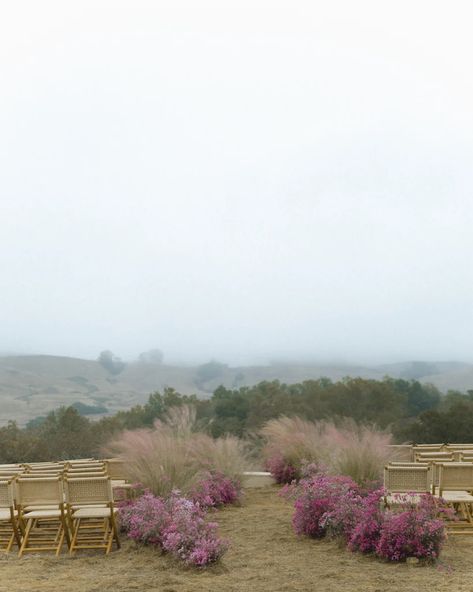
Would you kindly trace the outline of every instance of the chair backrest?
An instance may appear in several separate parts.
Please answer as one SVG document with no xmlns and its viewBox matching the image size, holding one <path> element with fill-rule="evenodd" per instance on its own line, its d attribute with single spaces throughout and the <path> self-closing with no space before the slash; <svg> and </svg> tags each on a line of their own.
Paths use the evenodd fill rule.
<svg viewBox="0 0 473 592">
<path fill-rule="evenodd" d="M 394 466 L 388 465 L 384 471 L 384 486 L 388 493 L 406 493 L 410 492 L 423 493 L 429 493 L 431 490 L 431 484 L 432 480 L 431 473 L 431 468 L 429 465 L 421 466 Z"/>
<path fill-rule="evenodd" d="M 473 463 L 464 462 L 458 463 L 442 463 L 438 464 L 439 478 L 439 496 L 444 491 L 460 490 L 465 491 L 473 491 Z"/>
<path fill-rule="evenodd" d="M 65 474 L 65 478 L 68 479 L 80 478 L 103 477 L 108 477 L 108 475 L 105 471 L 97 472 L 99 471 L 89 472 L 85 470 L 83 471 L 85 472 L 66 472 Z"/>
<path fill-rule="evenodd" d="M 414 458 L 414 453 L 412 445 L 406 445 L 388 445 L 388 449 L 390 453 L 390 458 L 400 461 L 412 462 Z"/>
<path fill-rule="evenodd" d="M 125 461 L 120 460 L 116 459 L 111 459 L 105 461 L 106 470 L 111 479 L 120 480 L 127 480 L 129 477 L 126 470 L 126 465 Z"/>
<path fill-rule="evenodd" d="M 62 477 L 62 473 L 52 472 L 29 472 L 27 473 L 23 473 L 18 476 L 22 478 L 23 479 L 34 479 L 55 478 L 60 478 Z"/>
<path fill-rule="evenodd" d="M 414 452 L 433 451 L 440 451 L 444 450 L 446 445 L 438 443 L 439 444 L 419 444 L 413 445 L 413 448 Z"/>
<path fill-rule="evenodd" d="M 453 452 L 415 452 L 415 461 L 420 462 L 433 462 L 452 461 L 454 460 L 454 456 Z"/>
<path fill-rule="evenodd" d="M 39 478 L 27 478 L 19 477 L 16 481 L 16 495 L 17 503 L 22 506 L 49 505 L 61 505 L 64 501 L 63 480 L 57 477 Z"/>
<path fill-rule="evenodd" d="M 11 482 L 8 480 L 0 480 L 0 508 L 4 509 L 9 508 L 7 509 L 13 508 L 14 503 L 13 498 L 13 491 Z"/>
<path fill-rule="evenodd" d="M 74 477 L 70 478 L 68 477 L 65 482 L 66 503 L 70 505 L 82 504 L 84 505 L 102 503 L 113 504 L 113 496 L 112 492 L 111 481 L 109 477 Z"/>
<path fill-rule="evenodd" d="M 8 475 L 12 476 L 15 475 L 19 475 L 24 474 L 24 471 L 21 469 L 6 469 L 0 468 L 0 475 Z"/>
</svg>

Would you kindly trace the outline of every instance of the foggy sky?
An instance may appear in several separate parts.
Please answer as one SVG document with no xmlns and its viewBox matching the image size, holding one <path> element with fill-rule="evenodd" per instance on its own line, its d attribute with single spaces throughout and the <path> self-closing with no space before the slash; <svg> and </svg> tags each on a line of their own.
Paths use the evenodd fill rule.
<svg viewBox="0 0 473 592">
<path fill-rule="evenodd" d="M 212 357 L 231 363 L 247 363 L 275 358 L 371 361 L 458 359 L 473 362 L 473 166 L 472 8 L 470 2 L 266 1 L 83 1 L 79 3 L 45 1 L 1 2 L 0 35 L 0 351 L 96 357 L 103 348 L 129 359 L 154 346 L 163 349 L 167 362 L 203 362 Z"/>
</svg>

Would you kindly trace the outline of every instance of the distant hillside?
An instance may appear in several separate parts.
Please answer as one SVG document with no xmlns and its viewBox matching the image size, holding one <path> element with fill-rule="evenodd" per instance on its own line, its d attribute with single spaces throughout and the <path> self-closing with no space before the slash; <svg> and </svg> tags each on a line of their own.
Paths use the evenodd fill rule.
<svg viewBox="0 0 473 592">
<path fill-rule="evenodd" d="M 123 372 L 114 376 L 95 361 L 55 356 L 0 356 L 0 426 L 11 420 L 16 420 L 22 425 L 34 418 L 62 405 L 77 404 L 78 408 L 90 413 L 97 412 L 97 417 L 106 409 L 109 414 L 145 402 L 151 392 L 171 386 L 183 394 L 195 394 L 202 398 L 209 397 L 215 388 L 222 384 L 229 388 L 252 385 L 264 380 L 278 379 L 282 382 L 293 383 L 324 376 L 337 380 L 347 376 L 380 379 L 387 375 L 405 378 L 413 378 L 432 383 L 445 392 L 450 389 L 466 390 L 473 389 L 473 365 L 456 362 L 410 362 L 372 367 L 343 365 L 277 364 L 265 366 L 229 367 L 219 364 L 196 367 L 173 366 L 136 362 L 127 365 Z"/>
</svg>

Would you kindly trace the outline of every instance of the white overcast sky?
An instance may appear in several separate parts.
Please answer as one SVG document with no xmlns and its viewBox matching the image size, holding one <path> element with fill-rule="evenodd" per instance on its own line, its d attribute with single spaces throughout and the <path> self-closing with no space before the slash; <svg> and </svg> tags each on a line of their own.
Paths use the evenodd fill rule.
<svg viewBox="0 0 473 592">
<path fill-rule="evenodd" d="M 129 360 L 145 349 L 161 347 L 168 361 L 202 362 L 212 357 L 234 364 L 278 358 L 371 361 L 458 359 L 473 362 L 473 43 L 471 2 L 330 0 L 173 1 L 24 1 L 0 0 L 0 351 L 59 354 L 94 358 L 105 348 Z"/>
</svg>

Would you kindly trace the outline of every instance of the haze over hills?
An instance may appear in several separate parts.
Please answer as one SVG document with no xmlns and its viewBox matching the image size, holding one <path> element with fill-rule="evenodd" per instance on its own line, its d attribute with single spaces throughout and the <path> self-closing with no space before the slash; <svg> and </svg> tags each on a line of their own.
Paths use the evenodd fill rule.
<svg viewBox="0 0 473 592">
<path fill-rule="evenodd" d="M 387 375 L 394 377 L 413 378 L 436 385 L 443 392 L 453 389 L 464 391 L 473 388 L 473 364 L 458 362 L 409 362 L 374 366 L 315 364 L 275 363 L 270 365 L 231 367 L 214 362 L 200 366 L 174 366 L 156 363 L 135 362 L 127 364 L 121 372 L 113 374 L 96 361 L 65 357 L 38 355 L 0 357 L 0 426 L 14 419 L 21 425 L 62 405 L 79 405 L 81 412 L 98 416 L 112 413 L 146 401 L 150 393 L 169 386 L 184 394 L 194 394 L 203 398 L 211 396 L 212 392 L 221 384 L 229 388 L 253 385 L 261 381 L 278 379 L 282 382 L 294 383 L 323 376 L 338 380 L 346 376 L 380 379 Z"/>
</svg>

